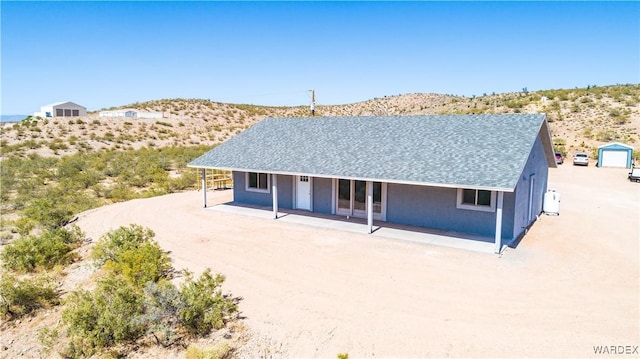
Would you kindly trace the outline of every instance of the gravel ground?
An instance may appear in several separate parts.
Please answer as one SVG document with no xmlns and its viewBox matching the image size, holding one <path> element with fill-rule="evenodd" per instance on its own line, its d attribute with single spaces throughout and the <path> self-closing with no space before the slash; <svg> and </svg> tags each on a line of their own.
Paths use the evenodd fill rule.
<svg viewBox="0 0 640 359">
<path fill-rule="evenodd" d="M 595 357 L 594 346 L 639 346 L 640 299 L 639 252 L 640 224 L 640 185 L 626 180 L 628 170 L 576 167 L 566 164 L 550 171 L 549 186 L 562 195 L 559 217 L 542 215 L 516 249 L 508 249 L 500 256 L 395 240 L 375 239 L 370 236 L 201 209 L 201 193 L 196 191 L 116 204 L 81 214 L 77 224 L 94 240 L 109 230 L 134 222 L 153 229 L 160 244 L 169 251 L 176 269 L 188 268 L 197 273 L 208 267 L 227 276 L 225 290 L 240 298 L 246 344 L 236 353 L 240 358 L 335 357 L 339 352 L 354 357 Z M 231 200 L 231 191 L 209 192 L 209 205 Z"/>
</svg>

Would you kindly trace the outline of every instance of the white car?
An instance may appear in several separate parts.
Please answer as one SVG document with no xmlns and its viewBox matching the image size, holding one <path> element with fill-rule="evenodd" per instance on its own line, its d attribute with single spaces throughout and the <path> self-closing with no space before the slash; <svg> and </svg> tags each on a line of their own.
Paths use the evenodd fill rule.
<svg viewBox="0 0 640 359">
<path fill-rule="evenodd" d="M 583 153 L 578 153 L 574 155 L 573 160 L 573 165 L 579 165 L 588 166 L 589 162 L 589 157 L 587 154 Z"/>
</svg>

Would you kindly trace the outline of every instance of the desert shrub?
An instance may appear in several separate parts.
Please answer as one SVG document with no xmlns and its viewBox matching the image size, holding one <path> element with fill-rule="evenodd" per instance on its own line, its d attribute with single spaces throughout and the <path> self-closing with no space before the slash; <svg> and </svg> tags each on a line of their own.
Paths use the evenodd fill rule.
<svg viewBox="0 0 640 359">
<path fill-rule="evenodd" d="M 136 248 L 124 250 L 116 256 L 116 260 L 110 260 L 105 263 L 104 269 L 123 276 L 127 280 L 137 287 L 141 287 L 148 282 L 155 282 L 166 276 L 171 268 L 170 261 L 166 253 L 154 242 L 146 242 L 141 244 Z"/>
<path fill-rule="evenodd" d="M 42 327 L 38 329 L 36 336 L 39 342 L 42 346 L 42 352 L 48 356 L 52 349 L 59 341 L 59 332 L 57 328 Z"/>
<path fill-rule="evenodd" d="M 237 311 L 237 306 L 230 298 L 226 298 L 222 293 L 220 287 L 226 278 L 220 274 L 212 275 L 208 268 L 195 282 L 191 273 L 187 272 L 186 276 L 186 280 L 181 289 L 180 293 L 185 305 L 179 312 L 181 322 L 190 333 L 196 335 L 201 335 L 206 334 L 213 329 L 219 329 L 224 326 L 227 316 Z"/>
<path fill-rule="evenodd" d="M 145 326 L 147 334 L 153 337 L 156 343 L 165 346 L 169 346 L 174 344 L 181 339 L 179 333 L 180 322 L 179 311 L 183 308 L 184 303 L 179 291 L 174 285 L 167 281 L 158 283 L 148 282 L 144 289 L 144 307 L 143 314 L 139 317 L 139 321 Z"/>
<path fill-rule="evenodd" d="M 223 359 L 228 357 L 231 353 L 231 348 L 226 341 L 222 340 L 212 347 L 201 348 L 193 344 L 189 345 L 185 353 L 185 359 Z"/>
<path fill-rule="evenodd" d="M 169 192 L 174 192 L 183 190 L 193 188 L 197 182 L 198 179 L 196 171 L 185 171 L 178 177 L 170 178 L 167 183 L 169 188 Z"/>
<path fill-rule="evenodd" d="M 13 235 L 11 231 L 7 230 L 1 230 L 0 233 L 0 245 L 6 245 L 13 237 Z"/>
<path fill-rule="evenodd" d="M 162 121 L 156 121 L 155 123 L 159 125 L 168 127 L 172 127 L 174 126 L 170 123 Z"/>
<path fill-rule="evenodd" d="M 137 288 L 142 288 L 148 282 L 155 282 L 167 276 L 171 268 L 170 260 L 168 256 L 153 239 L 154 232 L 137 225 L 131 225 L 127 227 L 121 227 L 104 235 L 93 248 L 91 256 L 108 272 L 122 277 Z"/>
<path fill-rule="evenodd" d="M 614 119 L 614 123 L 617 124 L 621 125 L 626 123 L 630 121 L 629 114 L 630 116 L 630 111 L 629 109 L 625 110 L 623 110 L 616 108 L 614 108 L 609 110 L 609 115 Z"/>
<path fill-rule="evenodd" d="M 32 272 L 41 269 L 50 269 L 59 265 L 66 265 L 70 263 L 75 259 L 75 255 L 71 252 L 81 244 L 84 236 L 78 227 L 74 226 L 71 230 L 61 228 L 47 231 L 39 236 L 29 236 L 21 237 L 6 246 L 0 254 L 0 258 L 4 268 L 11 270 L 23 272 Z"/>
<path fill-rule="evenodd" d="M 69 222 L 72 217 L 73 213 L 67 206 L 66 202 L 58 200 L 54 200 L 55 197 L 51 197 L 47 198 L 38 198 L 32 201 L 24 210 L 24 215 L 45 228 L 50 229 L 60 228 Z"/>
<path fill-rule="evenodd" d="M 3 319 L 10 320 L 19 318 L 41 308 L 45 308 L 59 304 L 59 298 L 55 283 L 50 279 L 46 277 L 42 277 L 20 280 L 10 274 L 4 274 L 0 280 L 0 315 Z"/>
<path fill-rule="evenodd" d="M 118 202 L 127 201 L 138 197 L 135 192 L 125 185 L 120 184 L 115 187 L 104 191 L 104 197 L 114 202 Z"/>
<path fill-rule="evenodd" d="M 187 272 L 185 281 L 179 291 L 171 282 L 162 282 L 158 283 L 148 282 L 144 290 L 145 296 L 145 306 L 144 314 L 140 318 L 157 343 L 164 345 L 171 345 L 179 339 L 177 333 L 184 331 L 195 336 L 208 334 L 212 329 L 219 329 L 223 327 L 233 314 L 237 312 L 237 305 L 234 299 L 223 295 L 220 288 L 225 278 L 221 274 L 212 275 L 208 268 L 198 279 L 194 280 L 191 273 Z"/>
<path fill-rule="evenodd" d="M 619 134 L 615 131 L 610 129 L 606 129 L 606 130 L 599 131 L 596 135 L 596 139 L 599 141 L 604 142 L 609 142 L 615 140 L 619 138 Z"/>
<path fill-rule="evenodd" d="M 98 262 L 99 267 L 105 264 L 107 260 L 115 260 L 118 253 L 130 249 L 134 249 L 144 242 L 151 241 L 155 235 L 153 231 L 149 229 L 132 223 L 129 227 L 120 227 L 105 234 L 94 246 L 92 250 L 91 257 Z"/>
<path fill-rule="evenodd" d="M 63 323 L 68 324 L 67 333 L 70 340 L 70 344 L 67 355 L 74 357 L 80 357 L 91 356 L 101 349 L 115 344 L 137 340 L 144 332 L 144 328 L 135 318 L 142 312 L 143 295 L 129 283 L 121 277 L 116 276 L 99 281 L 95 290 L 87 292 L 83 290 L 72 292 L 66 301 L 66 307 L 62 314 Z"/>
<path fill-rule="evenodd" d="M 553 141 L 554 152 L 559 152 L 563 154 L 565 156 L 567 155 L 566 146 L 566 140 L 561 138 L 554 138 Z"/>
<path fill-rule="evenodd" d="M 32 231 L 35 226 L 35 222 L 25 217 L 21 217 L 15 221 L 15 232 L 22 236 L 26 236 Z"/>
<path fill-rule="evenodd" d="M 225 277 L 219 274 L 213 276 L 208 268 L 196 281 L 188 272 L 181 290 L 166 279 L 171 267 L 167 256 L 153 240 L 154 232 L 137 225 L 131 225 L 108 232 L 94 246 L 91 255 L 107 274 L 93 291 L 77 291 L 70 294 L 62 319 L 68 326 L 67 333 L 71 343 L 65 355 L 73 357 L 90 356 L 108 347 L 125 342 L 133 342 L 146 335 L 154 338 L 157 344 L 168 346 L 182 341 L 186 334 L 201 335 L 222 327 L 237 310 L 236 300 L 222 294 L 220 287 Z M 220 357 L 225 357 L 230 350 L 223 350 Z"/>
<path fill-rule="evenodd" d="M 55 138 L 46 145 L 53 151 L 63 150 L 67 150 L 69 148 L 67 144 L 60 138 Z"/>
</svg>

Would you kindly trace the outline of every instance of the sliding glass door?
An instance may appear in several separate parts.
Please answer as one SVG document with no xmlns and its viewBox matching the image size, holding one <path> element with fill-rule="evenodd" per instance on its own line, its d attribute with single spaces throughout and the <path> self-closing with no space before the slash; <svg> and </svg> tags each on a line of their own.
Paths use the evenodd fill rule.
<svg viewBox="0 0 640 359">
<path fill-rule="evenodd" d="M 340 179 L 336 181 L 337 190 L 336 197 L 336 214 L 362 218 L 366 218 L 367 214 L 367 181 Z M 374 218 L 379 219 L 383 219 L 383 212 L 386 186 L 379 182 L 372 182 L 373 196 L 373 210 Z"/>
</svg>

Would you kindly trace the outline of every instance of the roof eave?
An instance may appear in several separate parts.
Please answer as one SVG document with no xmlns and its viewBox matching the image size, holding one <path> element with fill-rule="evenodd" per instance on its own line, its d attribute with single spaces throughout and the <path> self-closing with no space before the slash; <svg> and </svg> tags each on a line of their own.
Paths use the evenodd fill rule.
<svg viewBox="0 0 640 359">
<path fill-rule="evenodd" d="M 201 166 L 188 164 L 186 167 L 198 169 L 211 169 L 228 171 L 249 172 L 258 172 L 282 175 L 299 176 L 307 176 L 319 178 L 336 179 L 348 179 L 362 181 L 367 181 L 399 184 L 423 186 L 449 188 L 459 188 L 483 190 L 506 192 L 513 193 L 516 187 L 504 187 L 482 186 L 465 185 L 444 183 L 426 182 L 379 178 L 349 177 L 334 175 L 311 173 L 307 173 L 284 171 L 267 171 L 258 169 L 254 169 L 213 166 Z"/>
<path fill-rule="evenodd" d="M 555 153 L 553 145 L 553 142 L 548 122 L 546 115 L 545 115 L 539 131 L 539 136 L 541 139 L 545 152 L 545 156 L 547 160 L 548 166 L 551 168 L 557 168 L 557 165 L 555 157 Z"/>
</svg>

